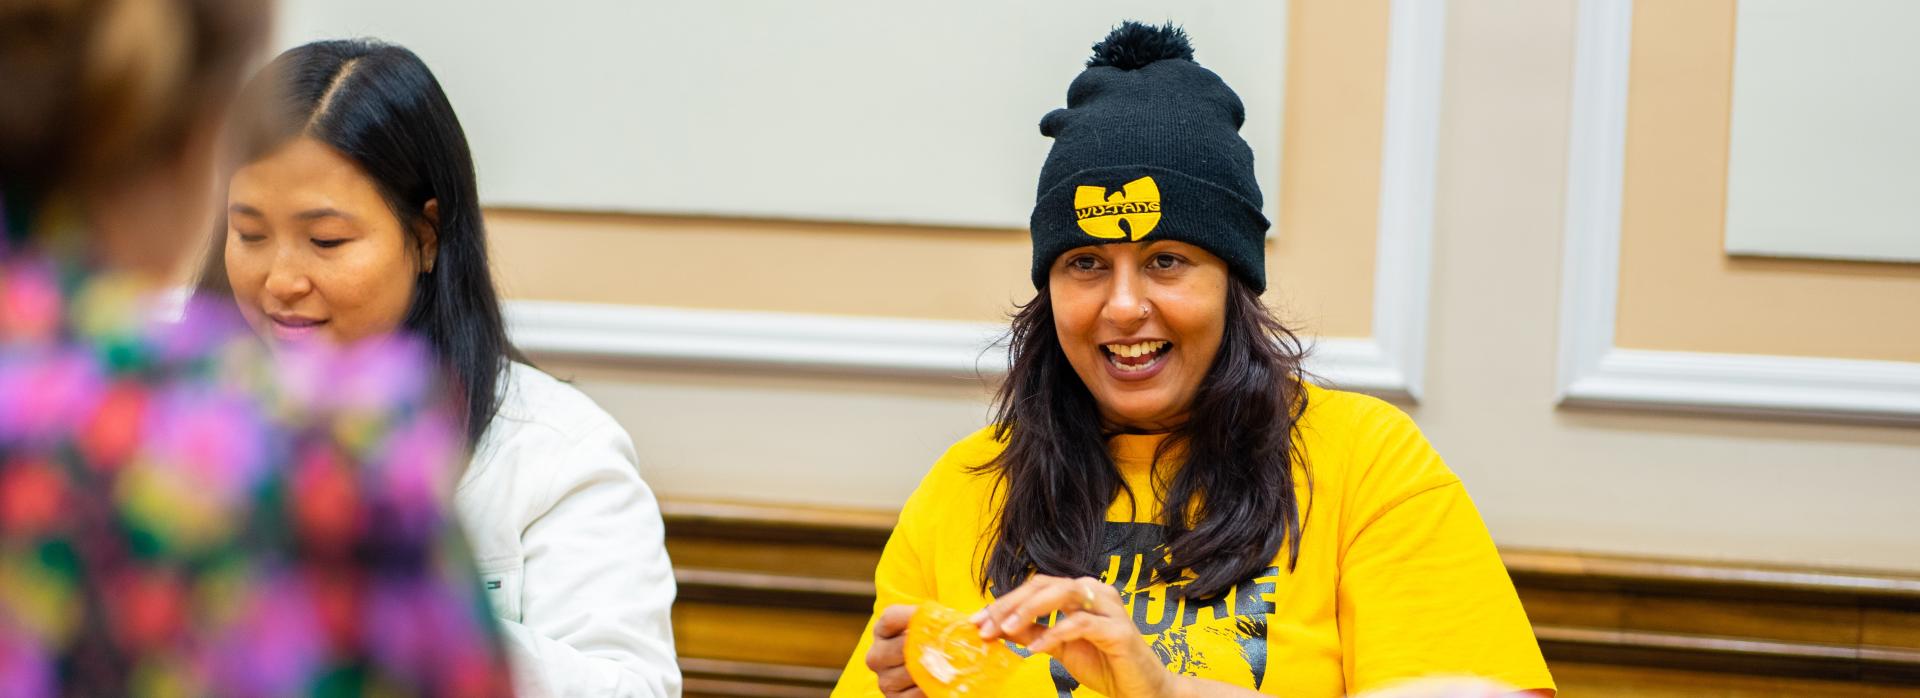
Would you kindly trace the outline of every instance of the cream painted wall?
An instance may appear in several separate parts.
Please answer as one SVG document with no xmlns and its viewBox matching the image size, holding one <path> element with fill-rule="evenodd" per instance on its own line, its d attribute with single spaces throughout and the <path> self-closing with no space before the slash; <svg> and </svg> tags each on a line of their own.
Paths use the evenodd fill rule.
<svg viewBox="0 0 1920 698">
<path fill-rule="evenodd" d="M 1446 103 L 1441 143 L 1428 398 L 1412 413 L 1473 493 L 1496 538 L 1502 545 L 1920 570 L 1920 521 L 1911 494 L 1920 490 L 1920 430 L 1554 409 L 1555 352 L 1574 15 L 1573 0 L 1457 0 L 1451 3 Z"/>
<path fill-rule="evenodd" d="M 1025 230 L 703 217 L 561 212 L 502 208 L 486 212 L 502 289 L 511 297 L 544 300 L 954 320 L 1002 321 L 1013 304 L 1031 298 L 1028 239 Z M 1286 163 L 1262 163 L 1261 177 L 1280 179 L 1280 211 L 1268 249 L 1271 287 L 1265 299 L 1301 334 L 1322 337 L 1366 337 L 1372 329 L 1387 49 L 1387 0 L 1310 0 L 1294 3 L 1290 37 L 1283 141 Z M 744 279 L 750 283 L 719 283 L 718 279 Z"/>
<path fill-rule="evenodd" d="M 1920 131 L 1912 127 L 1920 118 L 1920 43 L 1913 42 L 1912 28 L 1920 23 L 1920 4 L 1908 0 L 1740 0 L 1736 4 L 1731 121 L 1728 165 L 1726 251 L 1759 256 L 1920 263 L 1920 199 L 1911 194 L 1920 187 Z"/>
<path fill-rule="evenodd" d="M 1564 409 L 1554 407 L 1557 320 L 1575 0 L 1452 0 L 1439 163 L 1429 355 L 1424 402 L 1410 410 L 1470 489 L 1497 540 L 1503 545 L 1920 571 L 1920 520 L 1910 501 L 1920 486 L 1920 430 Z M 736 373 L 567 363 L 547 368 L 572 377 L 632 430 L 649 480 L 666 496 L 744 499 L 895 508 L 945 446 L 985 421 L 984 387 L 971 383 L 940 383 L 768 372 Z M 774 228 L 758 230 L 777 249 L 800 255 L 815 231 L 834 249 L 877 231 Z M 980 249 L 956 253 L 965 269 L 983 269 L 1021 256 L 1015 232 L 987 232 Z M 623 264 L 625 278 L 571 281 L 590 295 L 661 270 L 647 264 Z M 988 303 L 1020 279 L 996 272 L 978 282 Z M 985 307 L 966 300 L 943 312 L 979 320 Z M 532 255 L 541 243 L 525 237 L 510 244 Z M 694 286 L 678 290 L 696 302 L 707 292 Z M 1295 31 L 1314 30 L 1296 13 Z M 592 255 L 595 247 L 585 244 L 569 254 Z"/>
<path fill-rule="evenodd" d="M 1090 45 L 1121 19 L 1180 22 L 1201 37 L 1201 60 L 1240 90 L 1254 154 L 1277 162 L 1287 7 L 1285 0 L 1114 0 L 1063 2 L 980 0 L 954 4 L 861 0 L 806 2 L 767 0 L 517 2 L 457 0 L 285 0 L 276 24 L 275 49 L 323 38 L 372 35 L 405 43 L 432 66 L 460 114 L 480 165 L 480 191 L 489 201 L 532 208 L 993 227 L 1024 226 L 1047 141 L 1036 134 L 1039 117 L 1060 104 Z M 1272 216 L 1277 182 L 1262 177 L 1261 188 Z"/>
<path fill-rule="evenodd" d="M 1002 321 L 1013 304 L 1033 295 L 1026 273 L 1030 248 L 1025 230 L 494 209 L 487 213 L 503 287 L 510 296 L 548 300 L 959 320 Z M 1267 298 L 1299 332 L 1320 337 L 1363 337 L 1371 333 L 1387 52 L 1387 0 L 1311 0 L 1292 4 L 1293 22 L 1274 31 L 1289 32 L 1283 148 L 1286 163 L 1262 162 L 1260 177 L 1279 180 L 1279 216 L 1267 249 L 1272 283 Z M 754 283 L 714 283 L 722 277 L 753 279 Z"/>
<path fill-rule="evenodd" d="M 1266 299 L 1302 330 L 1324 336 L 1366 336 L 1371 328 L 1383 140 L 1383 119 L 1386 99 L 1388 2 L 1377 0 L 1334 2 L 1307 0 L 1293 3 L 1282 153 L 1280 214 L 1269 259 L 1272 288 Z"/>
<path fill-rule="evenodd" d="M 510 297 L 600 303 L 981 321 L 1003 321 L 1012 305 L 1034 295 L 1027 271 L 1032 257 L 1026 231 L 1014 230 L 572 213 L 496 209 L 485 212 L 503 291 Z"/>
<path fill-rule="evenodd" d="M 542 368 L 574 383 L 619 419 L 633 435 L 645 478 L 662 496 L 897 509 L 945 447 L 986 424 L 988 388 L 982 383 L 958 381 L 906 381 L 844 376 L 771 372 L 719 372 L 688 367 L 636 368 L 574 361 L 541 363 Z"/>
<path fill-rule="evenodd" d="M 1615 343 L 1628 348 L 1912 361 L 1920 361 L 1920 264 L 1872 263 L 1730 257 L 1724 252 L 1736 9 L 1734 0 L 1636 3 L 1621 232 L 1620 289 Z"/>
</svg>

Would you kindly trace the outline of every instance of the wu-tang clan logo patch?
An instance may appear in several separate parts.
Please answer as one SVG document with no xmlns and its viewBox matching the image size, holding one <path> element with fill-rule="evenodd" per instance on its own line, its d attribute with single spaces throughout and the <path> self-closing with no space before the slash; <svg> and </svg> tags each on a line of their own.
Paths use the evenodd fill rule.
<svg viewBox="0 0 1920 698">
<path fill-rule="evenodd" d="M 1075 192 L 1074 206 L 1077 223 L 1085 233 L 1095 238 L 1140 240 L 1151 232 L 1161 220 L 1161 194 L 1156 182 L 1150 177 L 1142 177 L 1125 184 L 1121 191 L 1111 193 L 1103 186 L 1078 186 Z"/>
</svg>

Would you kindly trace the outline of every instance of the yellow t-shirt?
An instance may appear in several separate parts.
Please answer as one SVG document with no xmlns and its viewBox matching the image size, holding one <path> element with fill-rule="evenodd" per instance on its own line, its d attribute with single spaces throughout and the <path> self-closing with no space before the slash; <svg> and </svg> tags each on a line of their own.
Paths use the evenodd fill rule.
<svg viewBox="0 0 1920 698">
<path fill-rule="evenodd" d="M 1404 413 L 1387 403 L 1363 395 L 1308 387 L 1309 406 L 1296 434 L 1313 474 L 1312 497 L 1296 471 L 1304 528 L 1297 568 L 1288 572 L 1285 546 L 1270 566 L 1218 598 L 1170 602 L 1165 585 L 1137 588 L 1160 532 L 1157 505 L 1145 496 L 1137 512 L 1120 496 L 1108 512 L 1106 565 L 1096 575 L 1119 588 L 1144 638 L 1174 671 L 1293 698 L 1342 696 L 1421 676 L 1474 675 L 1525 689 L 1550 689 L 1554 686 L 1510 579 L 1466 490 Z M 938 461 L 906 504 L 876 571 L 877 609 L 931 599 L 970 613 L 990 602 L 979 582 L 994 533 L 992 523 L 998 502 L 991 473 L 970 473 L 1002 450 L 989 427 L 958 442 Z M 1026 658 L 1003 695 L 1020 697 L 1093 696 L 1047 656 Z M 1122 435 L 1108 443 L 1116 465 L 1135 493 L 1149 493 L 1151 459 L 1161 437 Z M 834 698 L 880 695 L 875 676 L 863 663 L 871 638 L 871 623 L 833 693 Z"/>
</svg>

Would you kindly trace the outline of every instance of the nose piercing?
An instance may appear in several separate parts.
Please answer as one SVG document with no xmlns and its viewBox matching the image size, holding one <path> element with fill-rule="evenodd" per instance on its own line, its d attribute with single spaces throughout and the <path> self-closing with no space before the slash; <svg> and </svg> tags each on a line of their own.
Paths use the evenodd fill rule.
<svg viewBox="0 0 1920 698">
<path fill-rule="evenodd" d="M 1141 319 L 1145 319 L 1150 315 L 1151 311 L 1148 305 L 1143 304 L 1139 308 Z"/>
</svg>

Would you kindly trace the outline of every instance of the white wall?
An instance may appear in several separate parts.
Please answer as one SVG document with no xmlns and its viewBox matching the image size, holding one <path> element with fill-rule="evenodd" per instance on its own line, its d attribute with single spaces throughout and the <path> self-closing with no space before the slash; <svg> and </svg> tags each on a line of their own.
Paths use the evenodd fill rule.
<svg viewBox="0 0 1920 698">
<path fill-rule="evenodd" d="M 1728 185 L 1726 248 L 1730 253 L 1880 261 L 1920 261 L 1920 44 L 1912 34 L 1920 19 L 1920 3 L 1901 0 L 1744 0 L 1738 4 Z"/>
<path fill-rule="evenodd" d="M 427 60 L 455 104 L 480 162 L 481 194 L 493 206 L 940 224 L 1024 228 L 1032 206 L 1035 178 L 1050 141 L 1037 133 L 1040 116 L 1060 105 L 1095 42 L 1122 19 L 1180 22 L 1196 36 L 1197 60 L 1220 74 L 1242 96 L 1249 117 L 1243 131 L 1260 163 L 1278 163 L 1287 12 L 1282 0 L 1131 0 L 912 2 L 897 0 L 639 2 L 632 0 L 537 2 L 442 0 L 286 0 L 276 42 L 280 49 L 317 39 L 371 35 L 406 45 Z M 1262 177 L 1269 218 L 1275 217 L 1276 181 Z"/>
</svg>

